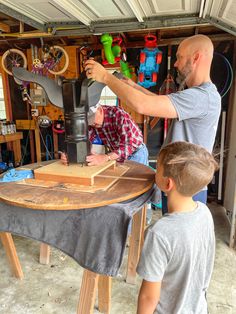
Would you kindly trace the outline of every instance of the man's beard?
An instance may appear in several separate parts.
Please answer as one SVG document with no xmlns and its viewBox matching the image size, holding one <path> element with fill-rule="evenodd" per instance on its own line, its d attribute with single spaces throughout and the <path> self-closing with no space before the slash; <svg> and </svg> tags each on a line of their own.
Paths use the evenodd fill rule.
<svg viewBox="0 0 236 314">
<path fill-rule="evenodd" d="M 176 81 L 179 85 L 178 91 L 179 89 L 179 91 L 184 89 L 186 84 L 186 81 L 189 75 L 191 74 L 192 70 L 191 64 L 190 61 L 187 61 L 185 65 L 181 71 L 178 71 L 178 75 L 177 76 Z"/>
</svg>

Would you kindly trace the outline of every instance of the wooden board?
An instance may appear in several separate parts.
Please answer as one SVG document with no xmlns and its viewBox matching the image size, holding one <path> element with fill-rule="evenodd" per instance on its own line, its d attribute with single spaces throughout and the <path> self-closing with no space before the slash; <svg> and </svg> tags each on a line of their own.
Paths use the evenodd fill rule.
<svg viewBox="0 0 236 314">
<path fill-rule="evenodd" d="M 88 186 L 94 185 L 94 177 L 109 168 L 115 169 L 116 161 L 109 161 L 102 165 L 98 166 L 83 166 L 79 164 L 71 164 L 68 166 L 63 165 L 60 160 L 45 166 L 39 168 L 34 170 L 35 179 L 49 181 L 54 181 L 58 182 L 74 184 L 78 184 Z"/>
<path fill-rule="evenodd" d="M 4 143 L 11 142 L 15 141 L 20 140 L 23 138 L 23 133 L 21 132 L 15 132 L 17 133 L 2 135 L 0 135 L 0 143 Z"/>
<path fill-rule="evenodd" d="M 113 169 L 108 169 L 102 172 L 101 175 L 107 176 L 105 177 L 94 177 L 94 185 L 87 186 L 80 184 L 65 183 L 52 181 L 48 181 L 36 179 L 25 179 L 17 182 L 17 184 L 24 185 L 39 187 L 44 188 L 49 188 L 53 190 L 70 191 L 82 191 L 90 193 L 94 193 L 97 191 L 106 191 L 126 173 L 129 169 L 130 168 L 124 165 L 120 165 L 122 166 L 116 167 Z M 109 179 L 108 176 L 112 176 Z"/>
<path fill-rule="evenodd" d="M 69 189 L 64 189 L 63 191 L 59 188 L 51 188 L 34 185 L 34 186 L 27 184 L 20 184 L 16 182 L 2 182 L 0 185 L 0 199 L 6 203 L 15 206 L 19 206 L 27 208 L 43 210 L 76 210 L 84 208 L 92 208 L 125 201 L 140 195 L 152 188 L 155 178 L 155 172 L 150 167 L 131 161 L 125 161 L 123 164 L 117 163 L 117 168 L 127 166 L 128 169 L 123 176 L 114 183 L 108 189 L 101 192 L 100 190 L 90 193 L 87 191 L 77 191 Z M 48 164 L 48 161 L 35 164 L 27 165 L 25 169 L 33 169 Z M 126 179 L 128 177 L 133 179 Z M 136 177 L 139 180 L 135 180 Z M 104 171 L 101 175 L 106 172 Z"/>
</svg>

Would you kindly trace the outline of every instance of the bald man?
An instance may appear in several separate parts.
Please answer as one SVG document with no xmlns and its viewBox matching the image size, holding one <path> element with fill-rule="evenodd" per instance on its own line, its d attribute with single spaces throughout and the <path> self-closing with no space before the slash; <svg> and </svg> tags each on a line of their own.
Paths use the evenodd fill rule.
<svg viewBox="0 0 236 314">
<path fill-rule="evenodd" d="M 88 78 L 92 78 L 107 85 L 119 98 L 128 104 L 132 108 L 139 113 L 146 115 L 173 119 L 170 126 L 164 145 L 177 141 L 187 141 L 202 146 L 212 153 L 219 118 L 221 109 L 221 99 L 215 85 L 211 82 L 210 73 L 211 64 L 213 56 L 213 45 L 209 37 L 202 35 L 195 35 L 182 41 L 179 46 L 176 55 L 177 59 L 174 65 L 178 72 L 178 80 L 181 86 L 187 86 L 187 89 L 167 95 L 156 95 L 136 84 L 131 79 L 126 79 L 121 81 L 105 70 L 103 66 L 92 60 L 88 60 L 85 64 L 85 68 Z M 207 188 L 203 188 L 205 189 L 194 196 L 194 200 L 206 203 L 207 199 Z M 166 212 L 165 205 L 162 213 Z"/>
</svg>

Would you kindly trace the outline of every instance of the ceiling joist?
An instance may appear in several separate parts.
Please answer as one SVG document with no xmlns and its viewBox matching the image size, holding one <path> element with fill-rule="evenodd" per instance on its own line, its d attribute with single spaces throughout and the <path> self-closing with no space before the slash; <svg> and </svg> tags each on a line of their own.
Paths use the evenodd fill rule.
<svg viewBox="0 0 236 314">
<path fill-rule="evenodd" d="M 10 16 L 33 27 L 39 30 L 45 30 L 44 24 L 38 22 L 17 11 L 1 3 L 0 4 L 0 12 L 2 12 Z"/>
<path fill-rule="evenodd" d="M 25 49 L 35 41 L 40 44 L 39 39 L 44 38 L 46 42 L 61 45 L 77 45 L 82 46 L 86 43 L 90 47 L 100 47 L 100 35 L 108 32 L 115 36 L 122 36 L 126 48 L 143 47 L 144 42 L 143 37 L 149 33 L 155 34 L 158 38 L 158 45 L 178 44 L 180 38 L 184 38 L 199 33 L 208 35 L 214 40 L 233 40 L 236 33 L 236 23 L 232 17 L 235 11 L 233 4 L 234 0 L 224 0 L 228 5 L 223 5 L 221 0 L 176 0 L 170 1 L 142 0 L 41 0 L 0 0 L 0 54 L 12 45 Z M 228 25 L 224 24 L 225 20 L 229 21 Z M 215 18 L 218 14 L 219 20 Z"/>
</svg>

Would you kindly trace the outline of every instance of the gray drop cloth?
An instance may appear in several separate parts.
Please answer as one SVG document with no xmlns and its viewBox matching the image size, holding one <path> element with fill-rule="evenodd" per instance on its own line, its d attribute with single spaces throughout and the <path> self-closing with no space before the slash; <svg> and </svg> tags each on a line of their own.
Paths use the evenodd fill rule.
<svg viewBox="0 0 236 314">
<path fill-rule="evenodd" d="M 17 207 L 8 205 L 2 202 L 0 204 L 0 231 L 7 232 L 31 238 L 48 244 L 59 249 L 77 261 L 80 266 L 97 273 L 112 276 L 116 276 L 122 261 L 126 243 L 128 226 L 133 214 L 142 208 L 145 203 L 150 200 L 153 191 L 152 189 L 142 195 L 129 201 L 96 208 L 75 210 L 34 210 L 27 208 Z"/>
</svg>

